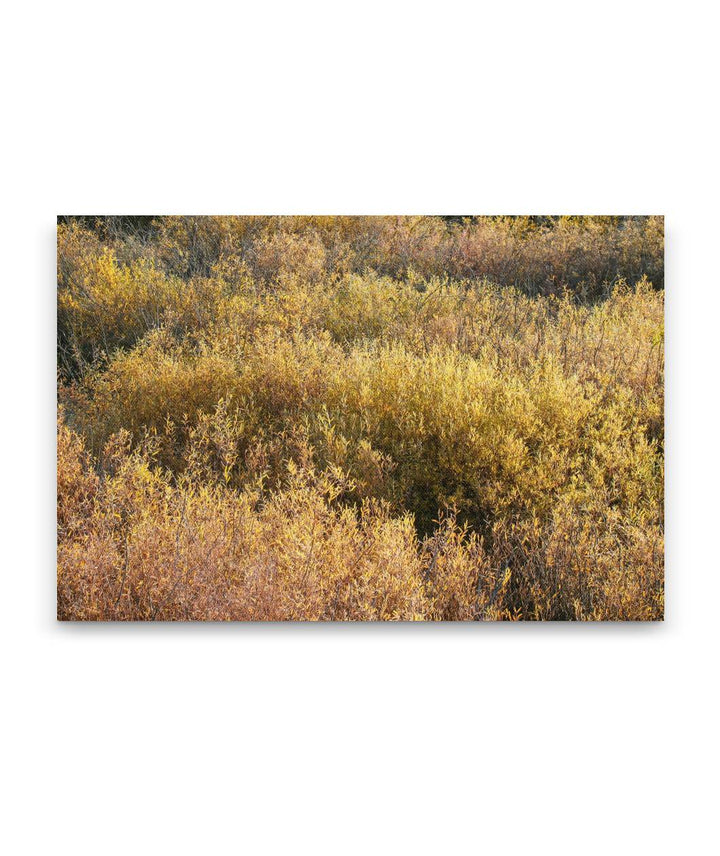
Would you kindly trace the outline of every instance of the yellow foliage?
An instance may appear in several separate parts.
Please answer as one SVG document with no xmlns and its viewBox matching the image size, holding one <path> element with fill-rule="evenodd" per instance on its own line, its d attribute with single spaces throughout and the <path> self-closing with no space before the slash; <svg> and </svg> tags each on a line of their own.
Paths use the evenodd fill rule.
<svg viewBox="0 0 720 856">
<path fill-rule="evenodd" d="M 656 218 L 483 218 L 449 222 L 441 218 L 173 218 L 157 218 L 145 239 L 116 230 L 104 235 L 73 223 L 58 228 L 58 303 L 61 412 L 58 431 L 59 615 L 64 618 L 419 619 L 657 619 L 663 612 L 663 295 L 643 274 L 662 282 L 662 222 Z"/>
</svg>

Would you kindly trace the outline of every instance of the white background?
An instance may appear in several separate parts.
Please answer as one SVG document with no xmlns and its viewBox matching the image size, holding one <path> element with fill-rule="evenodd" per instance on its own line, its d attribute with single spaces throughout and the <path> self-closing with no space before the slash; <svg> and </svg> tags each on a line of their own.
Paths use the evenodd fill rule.
<svg viewBox="0 0 720 856">
<path fill-rule="evenodd" d="M 710 3 L 620 2 L 313 2 L 124 2 L 15 3 L 5 9 L 2 43 L 2 373 L 2 726 L 0 843 L 7 854 L 394 853 L 706 854 L 716 847 L 717 786 L 718 446 L 719 241 L 716 28 Z M 55 215 L 59 213 L 294 213 L 665 213 L 667 232 L 667 618 L 664 624 L 573 626 L 68 626 L 54 620 Z"/>
</svg>

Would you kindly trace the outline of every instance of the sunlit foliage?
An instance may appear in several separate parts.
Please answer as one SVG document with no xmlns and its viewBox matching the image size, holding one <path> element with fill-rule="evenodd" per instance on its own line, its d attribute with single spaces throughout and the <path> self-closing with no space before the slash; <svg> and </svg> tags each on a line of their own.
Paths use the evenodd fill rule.
<svg viewBox="0 0 720 856">
<path fill-rule="evenodd" d="M 60 224 L 58 248 L 59 397 L 58 458 L 58 612 L 63 619 L 656 619 L 663 616 L 663 236 L 660 218 L 166 218 L 138 224 L 131 218 Z"/>
</svg>

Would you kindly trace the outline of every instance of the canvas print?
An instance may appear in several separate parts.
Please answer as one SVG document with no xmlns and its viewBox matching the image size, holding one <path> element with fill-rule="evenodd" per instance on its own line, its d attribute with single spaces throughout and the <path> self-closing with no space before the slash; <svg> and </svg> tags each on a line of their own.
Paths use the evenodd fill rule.
<svg viewBox="0 0 720 856">
<path fill-rule="evenodd" d="M 664 608 L 663 474 L 664 454 L 664 228 L 660 216 L 64 216 L 57 218 L 57 616 L 65 621 L 650 621 L 662 619 Z"/>
</svg>

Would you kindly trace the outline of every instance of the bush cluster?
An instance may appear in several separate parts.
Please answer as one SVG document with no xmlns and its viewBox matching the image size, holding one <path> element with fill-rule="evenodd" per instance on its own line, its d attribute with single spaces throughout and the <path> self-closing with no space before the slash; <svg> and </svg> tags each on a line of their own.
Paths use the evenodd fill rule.
<svg viewBox="0 0 720 856">
<path fill-rule="evenodd" d="M 58 615 L 69 619 L 656 619 L 663 616 L 663 360 L 662 222 L 657 218 L 492 218 L 169 217 L 62 222 L 58 242 Z"/>
</svg>

